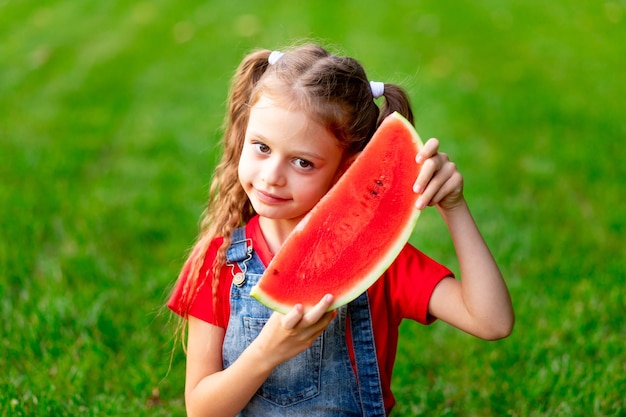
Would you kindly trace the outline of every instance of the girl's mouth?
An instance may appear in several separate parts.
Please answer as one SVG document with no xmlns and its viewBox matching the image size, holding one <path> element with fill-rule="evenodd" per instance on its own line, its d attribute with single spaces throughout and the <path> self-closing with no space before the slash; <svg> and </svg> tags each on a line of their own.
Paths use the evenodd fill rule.
<svg viewBox="0 0 626 417">
<path fill-rule="evenodd" d="M 283 203 L 291 199 L 284 198 L 268 192 L 260 190 L 256 188 L 253 188 L 254 195 L 262 202 L 268 204 L 274 204 Z"/>
</svg>

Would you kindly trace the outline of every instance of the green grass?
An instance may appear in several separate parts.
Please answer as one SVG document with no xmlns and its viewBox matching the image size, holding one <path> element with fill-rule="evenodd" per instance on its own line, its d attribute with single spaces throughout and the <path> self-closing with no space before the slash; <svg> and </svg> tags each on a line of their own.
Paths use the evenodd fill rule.
<svg viewBox="0 0 626 417">
<path fill-rule="evenodd" d="M 405 84 L 412 96 L 420 135 L 438 137 L 465 177 L 467 199 L 510 285 L 518 322 L 511 338 L 493 343 L 476 340 L 440 322 L 428 328 L 411 323 L 403 325 L 394 382 L 398 416 L 626 416 L 626 364 L 623 280 L 626 276 L 624 195 L 626 122 L 622 112 L 626 88 L 621 38 L 626 28 L 626 6 L 623 1 L 537 2 L 484 0 L 450 2 L 430 1 L 274 3 L 242 2 L 66 2 L 0 1 L 0 373 L 0 416 L 183 415 L 184 356 L 178 347 L 172 358 L 172 327 L 161 307 L 196 231 L 216 153 L 230 75 L 244 53 L 254 47 L 274 48 L 304 37 L 319 40 L 361 60 L 372 79 Z M 443 224 L 433 209 L 423 214 L 411 241 L 458 272 Z"/>
</svg>

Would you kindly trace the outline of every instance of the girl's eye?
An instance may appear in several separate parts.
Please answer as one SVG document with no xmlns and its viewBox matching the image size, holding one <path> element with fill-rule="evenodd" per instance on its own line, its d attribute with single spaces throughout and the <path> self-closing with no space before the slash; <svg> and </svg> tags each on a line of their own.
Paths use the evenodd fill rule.
<svg viewBox="0 0 626 417">
<path fill-rule="evenodd" d="M 262 154 L 266 154 L 270 152 L 270 148 L 266 145 L 262 143 L 256 143 L 255 145 L 257 152 L 261 153 Z"/>
<path fill-rule="evenodd" d="M 295 160 L 294 163 L 298 168 L 305 169 L 311 169 L 314 167 L 312 163 L 306 160 L 298 158 L 298 159 Z"/>
</svg>

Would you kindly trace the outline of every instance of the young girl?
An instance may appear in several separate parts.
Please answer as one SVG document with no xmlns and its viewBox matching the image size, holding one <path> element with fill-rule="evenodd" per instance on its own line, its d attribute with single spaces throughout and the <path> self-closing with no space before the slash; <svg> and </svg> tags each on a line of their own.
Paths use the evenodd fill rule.
<svg viewBox="0 0 626 417">
<path fill-rule="evenodd" d="M 514 319 L 510 297 L 499 270 L 471 216 L 462 191 L 462 177 L 434 138 L 428 141 L 415 159 L 423 166 L 412 190 L 419 195 L 417 207 L 436 206 L 450 231 L 461 269 L 462 280 L 456 280 L 450 271 L 407 244 L 393 264 L 371 288 L 353 302 L 334 311 L 327 311 L 333 300 L 332 294 L 325 295 L 315 307 L 305 313 L 300 304 L 284 315 L 269 310 L 247 295 L 295 225 L 326 193 L 365 146 L 382 120 L 395 110 L 414 122 L 406 93 L 397 85 L 369 82 L 361 65 L 351 58 L 334 55 L 314 44 L 291 49 L 284 53 L 261 50 L 246 56 L 234 76 L 227 116 L 223 157 L 215 172 L 200 235 L 184 267 L 167 306 L 187 320 L 187 365 L 185 395 L 188 416 L 265 415 L 269 416 L 328 415 L 383 416 L 390 413 L 395 401 L 390 389 L 400 321 L 406 317 L 428 325 L 437 318 L 487 341 L 506 337 L 511 332 Z M 380 108 L 374 102 L 379 96 L 385 97 Z"/>
</svg>

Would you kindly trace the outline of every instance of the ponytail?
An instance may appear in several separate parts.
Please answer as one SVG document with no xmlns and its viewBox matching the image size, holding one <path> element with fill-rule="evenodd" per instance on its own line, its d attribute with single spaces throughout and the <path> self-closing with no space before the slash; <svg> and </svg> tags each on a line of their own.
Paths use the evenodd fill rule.
<svg viewBox="0 0 626 417">
<path fill-rule="evenodd" d="M 396 111 L 406 118 L 413 126 L 414 122 L 414 118 L 407 93 L 400 86 L 393 84 L 384 84 L 384 100 L 381 106 L 378 121 L 378 125 L 389 115 Z"/>
<path fill-rule="evenodd" d="M 237 69 L 233 78 L 228 99 L 229 107 L 226 116 L 226 126 L 225 139 L 227 142 L 234 130 L 239 130 L 243 128 L 244 133 L 253 89 L 267 69 L 270 51 L 266 50 L 259 50 L 252 53 L 245 57 Z M 242 117 L 245 124 L 241 125 Z"/>
</svg>

